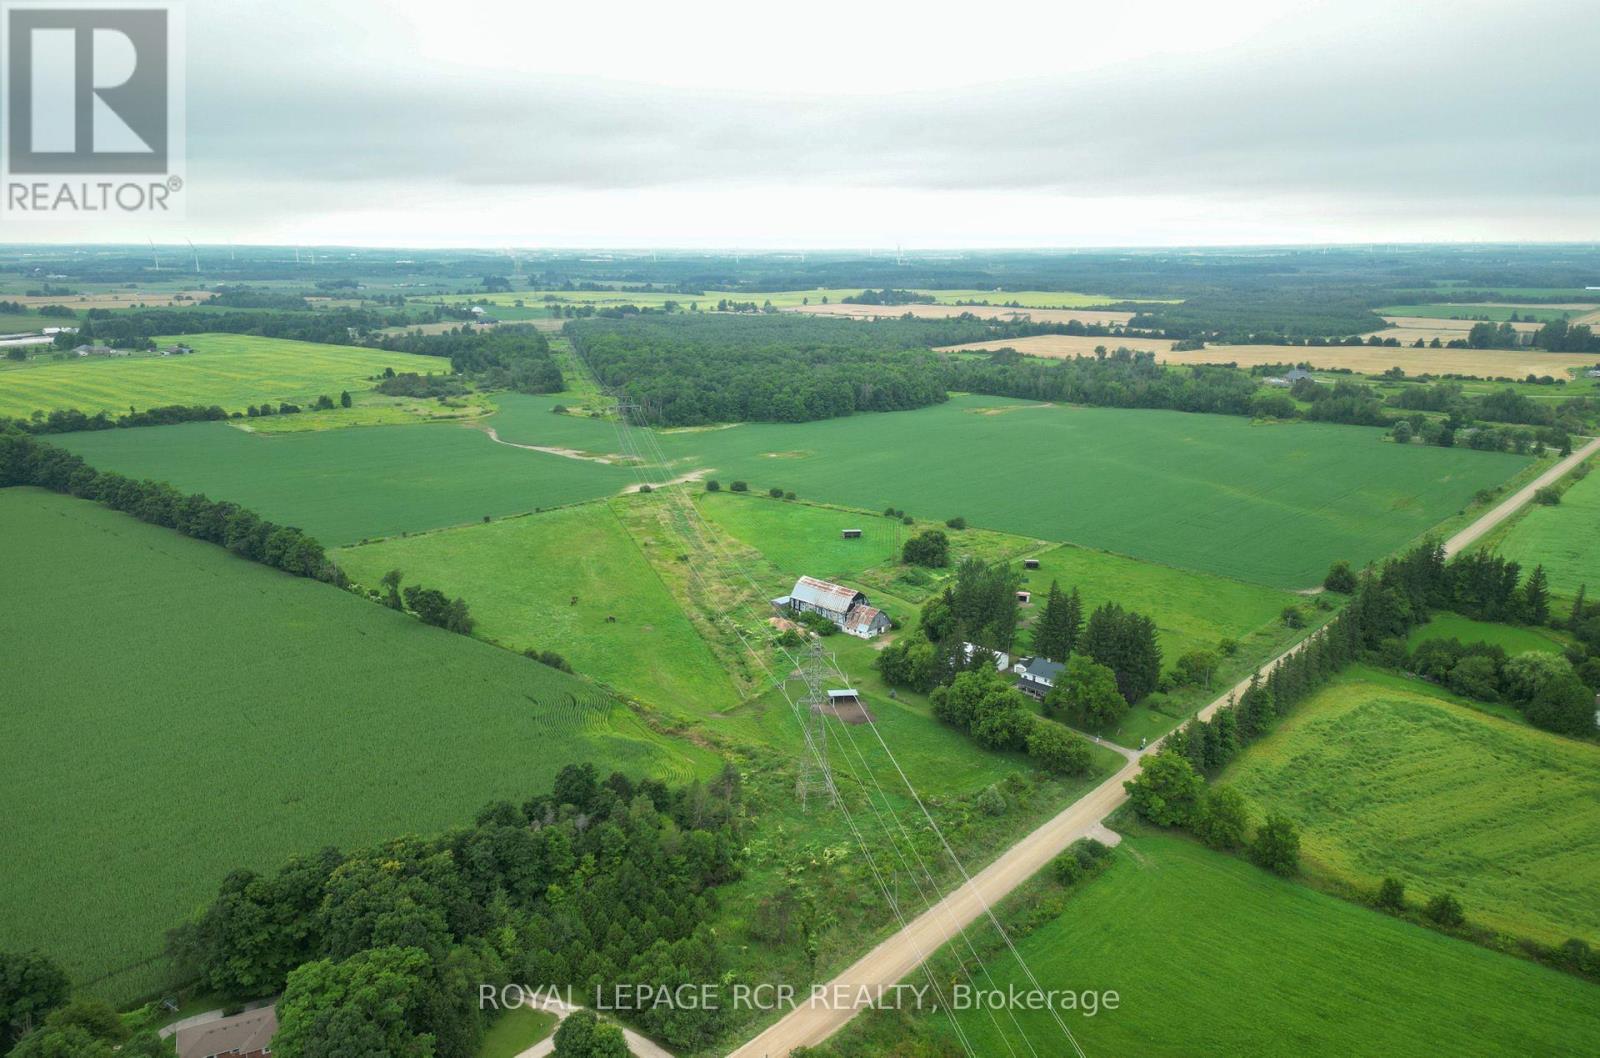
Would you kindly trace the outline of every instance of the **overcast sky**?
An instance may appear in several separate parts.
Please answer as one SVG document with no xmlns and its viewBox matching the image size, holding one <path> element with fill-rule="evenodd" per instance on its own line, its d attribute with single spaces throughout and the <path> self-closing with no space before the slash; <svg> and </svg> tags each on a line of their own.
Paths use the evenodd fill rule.
<svg viewBox="0 0 1600 1058">
<path fill-rule="evenodd" d="M 1600 240 L 1600 4 L 1592 0 L 1418 0 L 1154 2 L 919 5 L 856 3 L 644 5 L 414 0 L 188 0 L 188 221 L 154 228 L 8 226 L 0 241 L 135 239 L 377 245 L 708 247 L 1009 247 L 1397 241 Z"/>
</svg>

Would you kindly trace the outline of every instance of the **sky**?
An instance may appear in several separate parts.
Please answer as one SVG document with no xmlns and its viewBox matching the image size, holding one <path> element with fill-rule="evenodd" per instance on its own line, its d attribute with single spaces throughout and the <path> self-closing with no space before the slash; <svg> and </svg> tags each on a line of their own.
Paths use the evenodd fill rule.
<svg viewBox="0 0 1600 1058">
<path fill-rule="evenodd" d="M 945 248 L 1600 240 L 1600 5 L 1590 0 L 1415 0 L 1025 3 L 947 5 L 882 3 L 539 4 L 425 0 L 190 0 L 186 3 L 187 215 L 183 221 L 0 224 L 0 241 L 175 241 L 376 246 L 790 248 Z"/>
</svg>

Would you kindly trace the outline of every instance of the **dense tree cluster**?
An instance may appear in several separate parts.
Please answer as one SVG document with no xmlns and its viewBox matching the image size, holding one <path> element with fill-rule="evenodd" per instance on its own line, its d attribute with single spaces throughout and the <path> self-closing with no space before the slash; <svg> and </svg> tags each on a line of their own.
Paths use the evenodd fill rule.
<svg viewBox="0 0 1600 1058">
<path fill-rule="evenodd" d="M 984 664 L 960 673 L 947 685 L 934 688 L 931 698 L 934 714 L 941 720 L 968 732 L 982 745 L 993 750 L 1026 752 L 1042 767 L 1056 774 L 1079 775 L 1088 773 L 1092 762 L 1088 742 L 1052 720 L 1035 715 L 1026 697 L 997 673 L 992 664 Z"/>
<path fill-rule="evenodd" d="M 424 334 L 418 331 L 369 338 L 367 344 L 393 351 L 447 358 L 456 374 L 470 377 L 484 388 L 513 390 L 526 393 L 554 393 L 566 389 L 562 372 L 551 354 L 548 339 L 531 326 L 502 324 L 491 330 L 464 328 L 440 334 Z"/>
<path fill-rule="evenodd" d="M 115 346 L 135 346 L 158 336 L 220 332 L 335 344 L 350 344 L 358 336 L 381 329 L 416 322 L 407 312 L 346 308 L 307 312 L 239 311 L 227 312 L 187 308 L 122 311 L 89 309 L 76 334 L 57 335 L 56 346 L 67 349 L 84 342 L 98 342 Z"/>
<path fill-rule="evenodd" d="M 922 407 L 947 400 L 932 353 L 903 345 L 879 331 L 853 321 L 816 318 L 793 314 L 753 317 L 692 315 L 585 321 L 568 324 L 565 332 L 603 385 L 620 390 L 640 406 L 640 422 L 672 426 L 742 421 L 800 422 L 870 411 L 890 411 Z"/>
<path fill-rule="evenodd" d="M 943 530 L 929 529 L 906 540 L 902 549 L 902 563 L 936 568 L 946 566 L 949 562 L 949 538 Z"/>
<path fill-rule="evenodd" d="M 477 1052 L 487 1014 L 477 1006 L 478 986 L 525 982 L 571 986 L 577 997 L 620 983 L 666 986 L 721 979 L 725 967 L 707 923 L 717 886 L 737 878 L 740 808 L 739 774 L 730 767 L 713 783 L 676 788 L 614 774 L 602 782 L 587 763 L 562 769 L 550 794 L 485 806 L 473 826 L 430 838 L 402 837 L 346 854 L 331 850 L 293 859 L 273 873 L 236 870 L 224 881 L 214 902 L 170 937 L 171 954 L 210 991 L 242 999 L 283 989 L 275 1053 L 290 1058 L 339 1054 L 382 1054 L 469 1058 Z M 671 1046 L 692 1049 L 706 1044 L 717 1027 L 717 1011 L 656 1008 L 635 1012 L 638 1026 Z"/>
<path fill-rule="evenodd" d="M 76 409 L 56 409 L 47 414 L 37 413 L 30 419 L 0 419 L 0 430 L 8 424 L 15 429 L 35 434 L 52 434 L 159 425 L 170 425 L 184 422 L 225 420 L 231 416 L 221 406 L 181 405 L 166 405 L 112 417 L 103 411 L 88 415 Z"/>
<path fill-rule="evenodd" d="M 917 291 L 893 288 L 885 288 L 877 290 L 863 290 L 859 295 L 846 295 L 840 299 L 840 303 L 875 306 L 892 306 L 916 304 L 933 304 L 936 300 L 935 296 Z"/>
<path fill-rule="evenodd" d="M 1152 408 L 1244 415 L 1252 414 L 1251 398 L 1258 385 L 1254 378 L 1234 368 L 1201 366 L 1170 368 L 1158 363 L 1153 353 L 1119 349 L 1100 355 L 1048 360 L 1023 356 L 1010 349 L 1001 349 L 987 357 L 951 359 L 944 368 L 944 384 L 948 389 L 1024 399 L 1115 407 Z"/>
</svg>

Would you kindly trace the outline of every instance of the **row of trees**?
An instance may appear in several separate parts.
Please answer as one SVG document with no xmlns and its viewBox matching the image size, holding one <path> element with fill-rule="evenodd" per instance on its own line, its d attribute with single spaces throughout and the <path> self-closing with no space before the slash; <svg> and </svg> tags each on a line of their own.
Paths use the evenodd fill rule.
<svg viewBox="0 0 1600 1058">
<path fill-rule="evenodd" d="M 963 671 L 949 684 L 935 688 L 930 696 L 936 717 L 969 733 L 986 748 L 1004 751 L 1024 751 L 1044 769 L 1057 774 L 1082 775 L 1089 771 L 1092 761 L 1088 742 L 1053 720 L 1035 715 L 1024 695 L 999 675 L 991 663 Z"/>
<path fill-rule="evenodd" d="M 1507 702 L 1520 710 L 1532 725 L 1577 738 L 1592 733 L 1595 727 L 1595 686 L 1600 683 L 1600 659 L 1588 659 L 1581 674 L 1568 658 L 1550 652 L 1532 651 L 1511 656 L 1499 645 L 1480 642 L 1465 644 L 1456 639 L 1439 637 L 1423 641 L 1409 657 L 1394 660 L 1410 671 L 1446 686 L 1459 694 L 1489 702 Z"/>
<path fill-rule="evenodd" d="M 425 334 L 417 331 L 368 337 L 364 343 L 388 350 L 449 359 L 453 373 L 471 378 L 484 388 L 505 389 L 534 394 L 560 392 L 566 388 L 564 377 L 544 335 L 529 325 L 500 324 L 491 330 L 475 330 L 465 327 L 440 334 Z"/>
<path fill-rule="evenodd" d="M 476 1003 L 479 985 L 530 982 L 571 987 L 585 994 L 620 983 L 666 986 L 723 979 L 725 964 L 706 922 L 715 904 L 715 888 L 738 877 L 741 807 L 739 774 L 730 766 L 712 784 L 672 788 L 615 774 L 602 781 L 588 764 L 562 768 L 548 794 L 485 806 L 472 826 L 431 838 L 399 838 L 346 854 L 330 849 L 291 860 L 274 873 L 236 870 L 224 881 L 213 903 L 170 936 L 169 951 L 181 968 L 219 995 L 243 998 L 282 990 L 275 1053 L 290 1058 L 340 1054 L 383 1054 L 468 1058 L 477 1053 L 487 1015 Z M 638 1026 L 672 1046 L 693 1050 L 708 1043 L 717 1026 L 718 1011 L 661 1008 L 635 1012 Z"/>
<path fill-rule="evenodd" d="M 226 547 L 242 557 L 297 575 L 344 585 L 344 576 L 326 556 L 322 545 L 301 530 L 272 522 L 247 509 L 226 501 L 213 501 L 201 494 L 184 495 L 168 483 L 145 480 L 139 482 L 116 473 L 96 471 L 81 458 L 0 423 L 0 487 L 30 485 L 102 503 L 147 522 L 176 530 L 186 535 Z"/>
</svg>

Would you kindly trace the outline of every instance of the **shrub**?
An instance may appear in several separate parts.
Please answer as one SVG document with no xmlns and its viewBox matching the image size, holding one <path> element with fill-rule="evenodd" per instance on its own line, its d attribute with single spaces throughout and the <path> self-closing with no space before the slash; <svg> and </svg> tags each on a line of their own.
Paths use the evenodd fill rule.
<svg viewBox="0 0 1600 1058">
<path fill-rule="evenodd" d="M 1248 834 L 1249 818 L 1244 798 L 1231 786 L 1217 785 L 1208 790 L 1197 815 L 1193 829 L 1203 842 L 1214 849 L 1235 850 L 1245 846 Z"/>
<path fill-rule="evenodd" d="M 784 500 L 792 501 L 796 499 L 796 493 L 792 491 L 789 491 L 784 494 Z"/>
<path fill-rule="evenodd" d="M 1266 821 L 1258 831 L 1251 847 L 1251 858 L 1259 866 L 1276 874 L 1287 877 L 1298 872 L 1300 841 L 1297 827 L 1290 819 L 1276 815 L 1269 815 Z"/>
<path fill-rule="evenodd" d="M 748 491 L 748 483 L 736 480 L 730 484 L 730 491 L 742 493 Z"/>
<path fill-rule="evenodd" d="M 1450 893 L 1441 893 L 1430 899 L 1425 908 L 1425 914 L 1432 921 L 1439 925 L 1449 927 L 1459 927 L 1465 923 L 1465 916 L 1461 903 Z"/>
<path fill-rule="evenodd" d="M 1374 900 L 1375 906 L 1393 912 L 1403 911 L 1405 907 L 1405 885 L 1398 879 L 1390 876 L 1384 878 L 1379 887 Z"/>
<path fill-rule="evenodd" d="M 1539 504 L 1552 506 L 1560 504 L 1562 496 L 1560 489 L 1553 486 L 1544 486 L 1535 492 L 1534 499 Z"/>
<path fill-rule="evenodd" d="M 967 526 L 966 520 L 960 516 L 948 519 L 945 524 L 949 528 L 953 530 L 964 530 Z"/>
<path fill-rule="evenodd" d="M 942 567 L 947 565 L 949 560 L 948 538 L 943 531 L 930 529 L 908 539 L 904 544 L 902 550 L 902 561 L 907 564 L 929 567 Z"/>
<path fill-rule="evenodd" d="M 777 487 L 773 487 L 769 489 L 769 497 L 777 499 L 782 497 L 784 493 L 782 489 Z"/>
<path fill-rule="evenodd" d="M 1036 719 L 1026 741 L 1027 753 L 1041 766 L 1052 773 L 1066 775 L 1087 775 L 1091 765 L 1091 754 L 1086 741 L 1070 732 L 1067 728 L 1050 720 Z"/>
<path fill-rule="evenodd" d="M 1331 566 L 1322 585 L 1326 590 L 1348 595 L 1355 593 L 1357 586 L 1357 579 L 1348 561 L 1338 561 Z"/>
<path fill-rule="evenodd" d="M 1291 605 L 1284 608 L 1281 615 L 1283 621 L 1286 626 L 1293 629 L 1299 629 L 1305 627 L 1305 619 L 1303 613 L 1298 606 Z"/>
<path fill-rule="evenodd" d="M 722 489 L 720 483 L 715 479 L 708 479 L 705 484 L 705 490 L 708 492 L 718 492 Z"/>
</svg>

